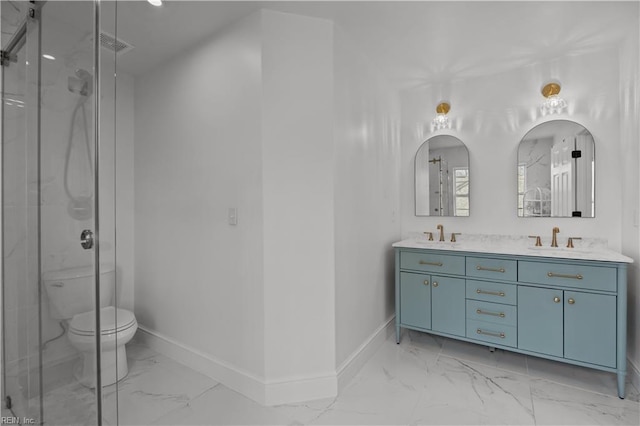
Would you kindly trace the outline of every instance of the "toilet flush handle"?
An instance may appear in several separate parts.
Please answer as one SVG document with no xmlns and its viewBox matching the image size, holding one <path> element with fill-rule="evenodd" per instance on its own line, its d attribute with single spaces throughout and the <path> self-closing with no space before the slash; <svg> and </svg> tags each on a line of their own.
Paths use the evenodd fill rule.
<svg viewBox="0 0 640 426">
<path fill-rule="evenodd" d="M 93 235 L 92 231 L 88 230 L 83 230 L 81 234 L 81 244 L 82 248 L 87 249 L 91 249 L 93 246 L 94 241 L 93 239 Z"/>
</svg>

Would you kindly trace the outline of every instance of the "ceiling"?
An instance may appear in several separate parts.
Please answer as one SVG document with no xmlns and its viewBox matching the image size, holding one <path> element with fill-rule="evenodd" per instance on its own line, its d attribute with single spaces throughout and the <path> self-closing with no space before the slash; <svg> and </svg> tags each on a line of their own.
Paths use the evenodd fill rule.
<svg viewBox="0 0 640 426">
<path fill-rule="evenodd" d="M 153 7 L 144 0 L 117 2 L 117 37 L 134 45 L 135 49 L 118 57 L 118 67 L 134 75 L 142 75 L 163 63 L 173 60 L 176 55 L 241 18 L 262 8 L 328 19 L 352 36 L 365 54 L 378 66 L 398 90 L 418 88 L 507 71 L 519 67 L 552 61 L 556 58 L 589 53 L 616 46 L 630 34 L 637 38 L 640 24 L 639 0 L 615 2 L 539 1 L 535 2 L 515 1 L 291 1 L 192 1 L 168 0 L 161 8 Z M 75 6 L 58 17 L 72 25 L 78 21 L 84 5 L 90 7 L 91 2 L 74 2 Z M 102 2 L 107 16 L 114 2 Z"/>
</svg>

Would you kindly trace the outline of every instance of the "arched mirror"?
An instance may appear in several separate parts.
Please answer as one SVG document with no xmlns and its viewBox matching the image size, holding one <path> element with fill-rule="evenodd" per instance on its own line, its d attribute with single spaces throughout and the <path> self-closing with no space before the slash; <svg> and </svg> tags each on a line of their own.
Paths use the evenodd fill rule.
<svg viewBox="0 0 640 426">
<path fill-rule="evenodd" d="M 587 129 L 578 123 L 567 120 L 553 120 L 538 125 L 528 132 L 519 144 L 517 169 L 518 217 L 586 217 L 591 218 L 595 216 L 595 145 L 593 137 Z"/>
<path fill-rule="evenodd" d="M 469 172 L 469 160 L 468 151 L 464 143 L 456 137 L 448 135 L 437 135 L 425 141 L 417 151 L 415 159 L 415 200 L 416 216 L 469 216 L 470 211 L 469 194 L 470 177 Z"/>
</svg>

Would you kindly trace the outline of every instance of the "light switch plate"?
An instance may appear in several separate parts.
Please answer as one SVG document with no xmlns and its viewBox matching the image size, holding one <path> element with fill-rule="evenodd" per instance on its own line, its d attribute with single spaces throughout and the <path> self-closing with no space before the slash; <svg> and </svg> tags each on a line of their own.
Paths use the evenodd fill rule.
<svg viewBox="0 0 640 426">
<path fill-rule="evenodd" d="M 228 221 L 229 225 L 237 225 L 237 209 L 235 208 L 229 208 L 228 211 Z"/>
</svg>

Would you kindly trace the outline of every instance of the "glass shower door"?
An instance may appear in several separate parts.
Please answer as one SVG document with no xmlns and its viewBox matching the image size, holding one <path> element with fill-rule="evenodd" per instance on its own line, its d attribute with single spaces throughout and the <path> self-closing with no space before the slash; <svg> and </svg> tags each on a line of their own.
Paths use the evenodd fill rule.
<svg viewBox="0 0 640 426">
<path fill-rule="evenodd" d="M 99 292 L 98 249 L 88 244 L 92 233 L 97 233 L 96 153 L 96 45 L 95 41 L 97 6 L 93 1 L 26 2 L 2 2 L 4 63 L 2 69 L 2 344 L 3 352 L 2 373 L 4 406 L 9 407 L 13 415 L 48 424 L 99 424 L 102 420 L 102 390 L 98 365 L 100 350 L 99 316 L 95 315 Z M 13 48 L 5 42 L 5 16 L 14 11 L 25 24 L 23 30 L 12 31 L 11 39 L 22 38 Z M 83 313 L 94 334 L 70 333 L 72 318 Z"/>
<path fill-rule="evenodd" d="M 33 67 L 27 67 L 28 59 L 35 56 L 36 45 L 27 42 L 27 34 L 30 42 L 38 31 L 27 18 L 28 9 L 24 3 L 1 2 L 0 6 L 3 19 L 2 58 L 2 295 L 2 366 L 3 404 L 16 416 L 39 420 L 42 416 L 39 396 L 41 391 L 39 304 L 38 201 L 36 191 L 38 174 L 36 137 L 33 130 L 28 126 L 33 123 L 35 112 L 34 104 L 26 100 L 33 95 L 30 87 L 33 77 Z"/>
</svg>

